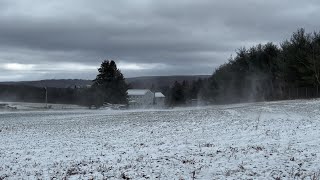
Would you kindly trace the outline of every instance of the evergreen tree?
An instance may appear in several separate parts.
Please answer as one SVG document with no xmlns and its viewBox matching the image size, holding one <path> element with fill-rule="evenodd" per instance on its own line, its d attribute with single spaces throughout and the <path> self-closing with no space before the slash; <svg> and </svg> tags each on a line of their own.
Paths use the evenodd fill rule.
<svg viewBox="0 0 320 180">
<path fill-rule="evenodd" d="M 125 81 L 124 77 L 120 70 L 117 67 L 115 62 L 106 60 L 107 61 L 103 61 L 99 69 L 98 68 L 99 73 L 94 81 L 92 87 L 95 94 L 94 101 L 96 106 L 99 107 L 103 105 L 103 103 L 120 104 L 126 104 L 128 103 L 127 94 L 128 86 Z"/>
<path fill-rule="evenodd" d="M 170 90 L 168 102 L 167 103 L 172 106 L 183 105 L 187 104 L 186 103 L 186 101 L 185 90 L 183 88 L 182 84 L 181 84 L 178 82 L 176 80 L 173 86 Z"/>
<path fill-rule="evenodd" d="M 185 101 L 187 101 L 191 100 L 190 95 L 190 86 L 188 81 L 184 80 L 181 85 L 182 85 L 182 88 Z"/>
<path fill-rule="evenodd" d="M 296 87 L 318 85 L 320 85 L 320 33 L 313 32 L 313 34 L 305 33 L 305 29 L 300 29 L 293 34 L 290 40 L 285 41 L 282 45 L 283 52 L 281 57 L 284 62 L 284 77 L 286 80 L 287 84 Z"/>
</svg>

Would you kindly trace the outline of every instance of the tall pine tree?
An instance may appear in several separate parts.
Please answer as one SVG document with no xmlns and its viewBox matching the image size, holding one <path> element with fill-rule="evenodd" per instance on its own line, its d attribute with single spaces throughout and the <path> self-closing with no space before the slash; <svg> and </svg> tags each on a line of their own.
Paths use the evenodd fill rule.
<svg viewBox="0 0 320 180">
<path fill-rule="evenodd" d="M 103 105 L 103 103 L 120 104 L 126 104 L 128 103 L 127 94 L 128 86 L 125 81 L 124 77 L 120 70 L 117 68 L 116 64 L 113 60 L 109 61 L 110 60 L 106 60 L 104 61 L 103 61 L 99 69 L 98 68 L 99 73 L 93 81 L 93 85 L 92 87 L 96 96 L 95 97 L 95 105 L 98 107 Z"/>
</svg>

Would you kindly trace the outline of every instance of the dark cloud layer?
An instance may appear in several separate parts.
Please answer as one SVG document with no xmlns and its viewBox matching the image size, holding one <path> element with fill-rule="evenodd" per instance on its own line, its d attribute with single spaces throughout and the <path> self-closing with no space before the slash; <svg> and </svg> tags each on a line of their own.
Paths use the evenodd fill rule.
<svg viewBox="0 0 320 180">
<path fill-rule="evenodd" d="M 306 1 L 290 0 L 279 1 L 275 0 L 263 1 L 250 0 L 236 1 L 227 0 L 223 1 L 207 0 L 181 0 L 173 1 L 141 0 L 137 1 L 121 0 L 101 0 L 91 1 L 81 0 L 47 1 L 40 0 L 32 1 L 22 0 L 18 1 L 0 0 L 0 80 L 20 80 L 54 78 L 93 78 L 96 71 L 95 69 L 103 59 L 116 59 L 126 76 L 189 74 L 211 74 L 216 67 L 225 62 L 237 48 L 270 41 L 277 42 L 289 37 L 292 32 L 301 27 L 309 31 L 319 30 L 320 2 L 313 0 Z M 70 69 L 76 67 L 76 71 Z M 47 68 L 56 66 L 58 68 Z M 25 69 L 21 68 L 26 65 Z"/>
</svg>

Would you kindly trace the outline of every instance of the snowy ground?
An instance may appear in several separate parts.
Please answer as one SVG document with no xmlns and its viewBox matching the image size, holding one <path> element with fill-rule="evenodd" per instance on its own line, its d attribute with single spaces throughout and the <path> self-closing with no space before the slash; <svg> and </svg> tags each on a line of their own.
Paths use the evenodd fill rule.
<svg viewBox="0 0 320 180">
<path fill-rule="evenodd" d="M 46 107 L 47 105 L 49 109 L 54 110 L 61 110 L 84 109 L 88 109 L 88 108 L 76 105 L 58 104 L 53 104 L 37 103 L 33 103 L 15 102 L 4 102 L 0 101 L 0 112 L 3 111 L 17 111 L 22 110 L 26 111 L 37 110 L 44 110 L 48 109 Z"/>
<path fill-rule="evenodd" d="M 159 111 L 105 111 L 100 110 L 38 111 L 0 112 L 0 179 L 94 179 L 221 179 L 319 179 L 320 175 L 320 100 L 311 100 L 309 101 L 289 101 L 264 103 L 241 104 L 225 106 L 216 106 L 193 109 L 182 109 Z"/>
</svg>

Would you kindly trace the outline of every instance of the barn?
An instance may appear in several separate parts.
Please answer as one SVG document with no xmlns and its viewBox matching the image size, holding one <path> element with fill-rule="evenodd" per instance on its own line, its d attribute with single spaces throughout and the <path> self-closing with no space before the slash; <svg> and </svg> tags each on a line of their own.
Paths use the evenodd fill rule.
<svg viewBox="0 0 320 180">
<path fill-rule="evenodd" d="M 154 93 L 153 93 L 148 89 L 130 89 L 126 92 L 128 92 L 129 102 L 129 106 L 132 108 L 145 108 L 152 107 L 153 105 Z"/>
<path fill-rule="evenodd" d="M 129 102 L 129 106 L 132 108 L 150 108 L 155 107 L 160 108 L 164 107 L 165 96 L 160 92 L 155 92 L 154 94 L 151 90 L 147 89 L 130 89 L 126 92 L 128 92 Z"/>
</svg>

